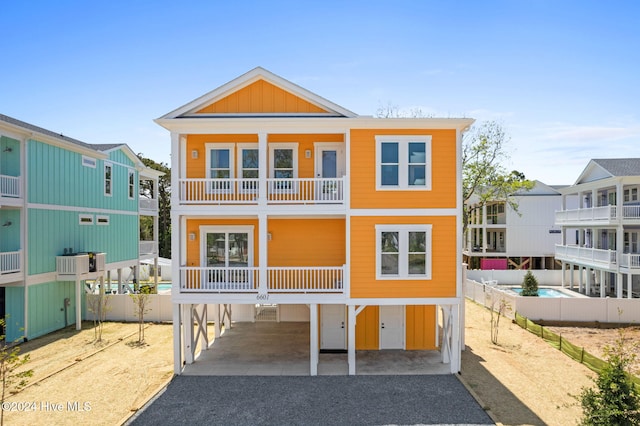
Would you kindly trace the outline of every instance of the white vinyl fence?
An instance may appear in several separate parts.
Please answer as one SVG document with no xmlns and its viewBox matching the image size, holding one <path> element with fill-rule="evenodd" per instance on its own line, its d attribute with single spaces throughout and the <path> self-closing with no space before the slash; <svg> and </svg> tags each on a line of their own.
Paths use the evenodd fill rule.
<svg viewBox="0 0 640 426">
<path fill-rule="evenodd" d="M 516 284 L 518 285 L 522 283 L 527 270 L 474 270 L 467 270 L 467 278 L 480 282 L 484 279 L 486 281 L 495 280 L 500 284 Z M 562 270 L 531 270 L 540 285 L 562 285 Z"/>
<path fill-rule="evenodd" d="M 106 321 L 131 322 L 137 322 L 138 318 L 136 316 L 134 303 L 131 297 L 127 294 L 117 294 L 113 295 L 106 295 L 109 299 L 106 317 Z M 172 306 L 170 294 L 149 294 L 148 309 L 144 316 L 145 322 L 172 322 Z M 92 321 L 95 317 L 87 308 L 84 319 Z"/>
<path fill-rule="evenodd" d="M 551 321 L 586 322 L 619 323 L 635 323 L 640 324 L 640 298 L 631 299 L 623 298 L 576 297 L 562 298 L 547 298 L 519 296 L 496 285 L 485 284 L 469 279 L 465 283 L 465 296 L 470 299 L 489 308 L 495 300 L 495 308 L 503 298 L 510 306 L 510 310 L 504 313 L 509 318 L 514 319 L 515 312 L 535 322 L 540 320 Z"/>
</svg>

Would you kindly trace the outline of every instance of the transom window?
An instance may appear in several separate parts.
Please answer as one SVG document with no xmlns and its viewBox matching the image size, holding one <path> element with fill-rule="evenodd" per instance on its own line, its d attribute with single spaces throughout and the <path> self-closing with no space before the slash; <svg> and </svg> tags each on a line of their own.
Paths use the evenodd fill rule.
<svg viewBox="0 0 640 426">
<path fill-rule="evenodd" d="M 431 166 L 430 162 L 431 152 L 431 136 L 388 136 L 376 136 L 376 160 L 377 164 L 376 177 L 376 183 L 377 189 L 414 189 L 427 190 L 431 189 Z"/>
<path fill-rule="evenodd" d="M 431 279 L 431 225 L 376 225 L 376 279 Z"/>
</svg>

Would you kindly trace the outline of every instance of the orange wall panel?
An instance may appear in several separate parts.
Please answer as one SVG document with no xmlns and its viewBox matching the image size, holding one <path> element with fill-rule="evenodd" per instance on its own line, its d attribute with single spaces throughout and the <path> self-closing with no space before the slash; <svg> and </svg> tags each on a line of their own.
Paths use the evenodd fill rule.
<svg viewBox="0 0 640 426">
<path fill-rule="evenodd" d="M 435 306 L 431 305 L 427 306 L 421 305 L 408 305 L 406 308 L 406 350 L 432 350 L 437 349 L 435 342 L 435 322 L 436 318 L 435 313 Z"/>
<path fill-rule="evenodd" d="M 356 350 L 375 350 L 379 349 L 379 306 L 368 306 L 356 317 Z"/>
<path fill-rule="evenodd" d="M 357 298 L 398 297 L 455 297 L 456 289 L 456 272 L 458 268 L 456 252 L 457 248 L 457 225 L 455 216 L 435 217 L 418 216 L 420 217 L 351 217 L 351 297 Z M 376 235 L 375 224 L 432 224 L 432 280 L 376 280 Z"/>
<path fill-rule="evenodd" d="M 198 113 L 313 113 L 326 113 L 327 111 L 270 83 L 263 80 L 259 80 L 199 110 Z"/>
<path fill-rule="evenodd" d="M 254 225 L 253 246 L 254 253 L 253 257 L 255 265 L 257 265 L 258 253 L 258 219 L 215 219 L 188 219 L 186 227 L 185 236 L 193 232 L 197 236 L 195 240 L 191 242 L 187 237 L 187 251 L 186 266 L 201 266 L 201 259 L 200 254 L 201 250 L 200 229 L 201 226 L 233 226 Z"/>
<path fill-rule="evenodd" d="M 270 266 L 341 266 L 346 263 L 345 219 L 270 219 L 268 223 L 268 231 L 272 236 L 272 240 L 268 242 L 268 262 Z"/>
<path fill-rule="evenodd" d="M 384 208 L 392 205 L 407 208 L 456 208 L 457 173 L 456 171 L 457 163 L 456 149 L 457 143 L 455 130 L 430 130 L 426 129 L 402 130 L 376 129 L 366 129 L 362 130 L 351 130 L 350 136 L 351 150 L 350 178 L 351 184 L 351 208 Z M 432 188 L 430 191 L 396 191 L 392 190 L 376 191 L 376 135 L 431 135 L 431 169 Z"/>
</svg>

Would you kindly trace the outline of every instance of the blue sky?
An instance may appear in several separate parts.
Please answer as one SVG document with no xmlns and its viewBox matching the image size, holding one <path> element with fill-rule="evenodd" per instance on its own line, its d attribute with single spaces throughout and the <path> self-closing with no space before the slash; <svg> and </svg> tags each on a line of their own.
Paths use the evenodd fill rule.
<svg viewBox="0 0 640 426">
<path fill-rule="evenodd" d="M 402 109 L 419 108 L 428 115 L 501 121 L 510 136 L 508 167 L 549 184 L 572 184 L 591 158 L 640 157 L 640 3 L 633 1 L 519 1 L 301 1 L 103 1 L 7 1 L 0 5 L 0 113 L 91 143 L 123 143 L 157 161 L 170 162 L 170 137 L 153 120 L 259 65 L 360 115 L 374 115 L 379 107 L 390 104 Z"/>
</svg>

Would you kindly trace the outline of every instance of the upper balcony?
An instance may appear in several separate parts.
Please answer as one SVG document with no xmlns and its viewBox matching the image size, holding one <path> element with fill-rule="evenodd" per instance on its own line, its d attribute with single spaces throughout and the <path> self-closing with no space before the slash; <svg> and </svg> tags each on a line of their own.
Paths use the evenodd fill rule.
<svg viewBox="0 0 640 426">
<path fill-rule="evenodd" d="M 102 276 L 105 272 L 106 253 L 77 253 L 75 254 L 65 255 L 56 257 L 56 273 L 58 281 L 71 281 L 91 279 L 95 279 Z"/>
<path fill-rule="evenodd" d="M 139 255 L 140 259 L 151 258 L 157 256 L 159 252 L 158 245 L 158 241 L 145 241 L 141 240 L 139 243 Z"/>
<path fill-rule="evenodd" d="M 612 269 L 616 267 L 617 263 L 617 254 L 615 250 L 598 249 L 571 245 L 557 245 L 555 247 L 555 259 L 589 266 Z"/>
<path fill-rule="evenodd" d="M 158 199 L 154 198 L 150 198 L 143 196 L 139 196 L 139 214 L 147 216 L 154 216 L 158 215 L 159 209 L 159 204 Z"/>
<path fill-rule="evenodd" d="M 556 211 L 555 218 L 555 223 L 561 225 L 565 225 L 569 226 L 574 225 L 584 225 L 588 224 L 599 225 L 610 225 L 617 224 L 620 218 L 623 224 L 640 224 L 640 205 L 627 205 L 623 206 L 619 215 L 617 206 L 609 205 L 609 206 L 575 209 L 560 211 Z"/>
<path fill-rule="evenodd" d="M 22 280 L 24 276 L 23 266 L 24 262 L 22 249 L 17 251 L 0 252 L 0 283 L 12 282 Z"/>
<path fill-rule="evenodd" d="M 18 205 L 22 203 L 23 196 L 21 190 L 22 185 L 22 181 L 21 177 L 17 176 L 12 176 L 4 175 L 0 174 L 0 205 Z"/>
<path fill-rule="evenodd" d="M 266 180 L 266 204 L 271 205 L 335 205 L 344 206 L 344 191 L 346 178 L 288 178 L 284 179 L 270 178 Z M 181 204 L 248 205 L 259 205 L 260 184 L 258 179 L 180 179 L 179 200 Z"/>
</svg>

